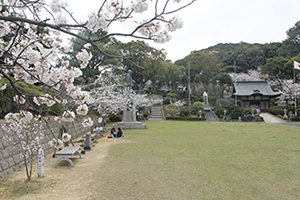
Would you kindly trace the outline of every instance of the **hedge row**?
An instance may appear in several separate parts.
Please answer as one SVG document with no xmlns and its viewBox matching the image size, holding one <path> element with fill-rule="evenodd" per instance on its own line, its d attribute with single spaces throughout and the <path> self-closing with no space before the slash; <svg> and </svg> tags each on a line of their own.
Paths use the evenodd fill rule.
<svg viewBox="0 0 300 200">
<path fill-rule="evenodd" d="M 188 121 L 206 121 L 206 118 L 196 118 L 182 117 L 166 117 L 166 120 L 173 120 Z"/>
</svg>

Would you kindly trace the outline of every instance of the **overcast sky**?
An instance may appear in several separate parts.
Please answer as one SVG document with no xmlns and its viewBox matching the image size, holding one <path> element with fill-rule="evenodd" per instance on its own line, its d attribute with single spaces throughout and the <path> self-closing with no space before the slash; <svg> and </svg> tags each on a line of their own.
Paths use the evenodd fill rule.
<svg viewBox="0 0 300 200">
<path fill-rule="evenodd" d="M 300 21 L 300 0 L 198 0 L 189 7 L 175 14 L 181 17 L 184 22 L 183 28 L 171 33 L 172 37 L 171 41 L 163 44 L 156 44 L 148 40 L 149 45 L 158 49 L 165 49 L 167 53 L 167 58 L 174 62 L 187 56 L 191 51 L 200 50 L 219 43 L 237 43 L 241 42 L 254 43 L 259 43 L 282 42 L 286 37 L 286 31 L 290 28 L 294 26 L 297 21 Z M 69 10 L 73 10 L 77 17 L 83 20 L 87 19 L 87 14 L 98 6 L 103 1 L 97 0 L 71 0 Z M 111 28 L 109 32 L 123 31 L 124 32 L 130 32 L 128 25 L 121 24 Z M 126 42 L 132 39 L 128 39 L 116 38 L 119 40 Z M 190 0 L 182 0 L 188 2 Z M 125 2 L 131 0 L 124 0 Z"/>
</svg>

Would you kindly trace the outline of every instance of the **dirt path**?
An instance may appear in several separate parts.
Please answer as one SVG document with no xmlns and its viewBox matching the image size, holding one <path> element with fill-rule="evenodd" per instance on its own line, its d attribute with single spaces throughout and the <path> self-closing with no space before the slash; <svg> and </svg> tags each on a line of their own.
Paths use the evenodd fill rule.
<svg viewBox="0 0 300 200">
<path fill-rule="evenodd" d="M 42 179 L 37 177 L 37 168 L 35 163 L 34 167 L 33 178 L 33 182 L 36 181 L 40 182 L 41 189 L 36 192 L 36 194 L 30 194 L 24 195 L 18 198 L 23 200 L 30 199 L 50 199 L 79 200 L 86 199 L 86 197 L 91 196 L 93 191 L 88 188 L 90 183 L 96 177 L 92 177 L 96 174 L 99 175 L 99 171 L 101 171 L 101 167 L 105 162 L 105 158 L 107 157 L 109 149 L 112 145 L 119 143 L 128 142 L 128 140 L 111 139 L 103 138 L 97 143 L 95 143 L 95 147 L 90 151 L 86 152 L 86 154 L 82 155 L 82 159 L 78 158 L 72 159 L 75 165 L 75 168 L 70 167 L 68 163 L 64 161 L 60 162 L 56 168 L 54 168 L 55 163 L 60 158 L 52 158 L 52 154 L 45 156 L 45 175 Z M 25 169 L 21 169 L 21 170 L 8 177 L 8 180 L 13 182 L 16 181 L 21 181 L 26 179 Z M 74 145 L 79 145 L 79 142 Z"/>
</svg>

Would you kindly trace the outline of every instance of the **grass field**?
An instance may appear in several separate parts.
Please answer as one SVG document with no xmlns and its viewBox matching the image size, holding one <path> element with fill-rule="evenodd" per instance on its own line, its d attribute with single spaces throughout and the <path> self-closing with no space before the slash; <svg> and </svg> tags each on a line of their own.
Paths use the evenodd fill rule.
<svg viewBox="0 0 300 200">
<path fill-rule="evenodd" d="M 114 145 L 104 165 L 101 169 L 101 176 L 95 176 L 91 188 L 96 190 L 90 198 L 96 200 L 98 196 L 102 199 L 300 199 L 300 129 L 296 128 L 262 123 L 216 122 L 189 122 L 164 121 L 160 122 L 147 122 L 148 130 L 125 130 L 126 140 L 131 142 Z"/>
</svg>

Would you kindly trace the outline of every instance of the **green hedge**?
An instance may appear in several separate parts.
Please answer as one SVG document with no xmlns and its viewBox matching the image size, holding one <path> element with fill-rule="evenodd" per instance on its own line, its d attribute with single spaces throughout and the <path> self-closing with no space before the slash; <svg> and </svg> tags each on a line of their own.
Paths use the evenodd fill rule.
<svg viewBox="0 0 300 200">
<path fill-rule="evenodd" d="M 167 120 L 173 120 L 188 121 L 206 121 L 206 118 L 195 118 L 181 117 L 166 117 Z"/>
<path fill-rule="evenodd" d="M 279 115 L 284 115 L 284 109 L 287 107 L 285 106 L 271 106 L 273 107 L 269 108 L 269 112 L 274 115 L 281 114 Z M 287 114 L 289 111 L 292 111 L 294 114 L 295 110 L 295 106 L 288 106 L 288 110 Z M 298 111 L 298 108 L 297 109 Z"/>
<path fill-rule="evenodd" d="M 298 117 L 293 117 L 292 116 L 291 121 L 300 121 L 300 118 Z"/>
</svg>

